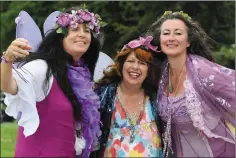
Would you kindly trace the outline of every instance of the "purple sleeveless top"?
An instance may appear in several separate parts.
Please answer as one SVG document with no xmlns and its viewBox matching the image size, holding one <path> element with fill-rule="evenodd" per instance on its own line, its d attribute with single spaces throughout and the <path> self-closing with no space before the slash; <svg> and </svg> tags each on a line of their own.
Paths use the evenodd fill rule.
<svg viewBox="0 0 236 158">
<path fill-rule="evenodd" d="M 32 135 L 25 138 L 23 132 L 23 128 L 19 126 L 15 153 L 15 157 L 75 157 L 75 153 L 74 146 L 75 142 L 74 129 L 74 123 L 73 112 L 71 104 L 66 97 L 63 92 L 60 88 L 55 78 L 54 78 L 51 89 L 47 97 L 41 102 L 37 102 L 37 108 L 39 116 L 40 122 L 39 126 L 36 132 Z"/>
</svg>

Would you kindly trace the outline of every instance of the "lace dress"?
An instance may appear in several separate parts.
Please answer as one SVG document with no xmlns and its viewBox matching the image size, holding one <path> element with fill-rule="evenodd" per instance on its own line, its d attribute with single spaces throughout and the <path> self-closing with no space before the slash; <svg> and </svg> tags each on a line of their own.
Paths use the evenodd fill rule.
<svg viewBox="0 0 236 158">
<path fill-rule="evenodd" d="M 162 73 L 158 91 L 158 112 L 160 117 L 163 122 L 164 130 L 164 150 L 167 148 L 168 153 L 173 149 L 176 156 L 179 157 L 235 157 L 235 139 L 230 129 L 226 124 L 228 122 L 234 126 L 235 126 L 235 71 L 224 67 L 212 62 L 211 62 L 204 58 L 196 55 L 188 55 L 186 64 L 187 72 L 186 80 L 184 82 L 184 92 L 182 95 L 172 98 L 168 98 L 165 94 L 164 88 L 168 83 L 168 63 L 164 61 L 163 66 Z"/>
<path fill-rule="evenodd" d="M 221 139 L 210 138 L 210 139 L 204 136 L 200 133 L 196 129 L 193 125 L 193 123 L 187 113 L 185 98 L 185 95 L 183 94 L 174 98 L 175 97 L 169 97 L 169 98 L 164 94 L 162 98 L 163 99 L 159 101 L 159 115 L 164 122 L 167 122 L 168 115 L 167 110 L 168 106 L 173 106 L 171 107 L 172 115 L 172 131 L 173 143 L 176 153 L 177 157 L 210 157 L 210 153 L 209 150 L 213 152 L 214 153 L 214 157 L 225 157 L 227 156 L 226 152 L 226 148 L 230 151 L 234 152 L 234 145 L 226 142 Z M 215 133 L 222 133 L 222 135 L 232 138 L 232 136 L 229 131 L 221 130 L 216 127 L 217 128 L 213 131 L 218 131 Z M 221 125 L 217 125 L 220 126 L 224 126 L 222 123 Z M 172 105 L 169 103 L 172 102 Z"/>
</svg>

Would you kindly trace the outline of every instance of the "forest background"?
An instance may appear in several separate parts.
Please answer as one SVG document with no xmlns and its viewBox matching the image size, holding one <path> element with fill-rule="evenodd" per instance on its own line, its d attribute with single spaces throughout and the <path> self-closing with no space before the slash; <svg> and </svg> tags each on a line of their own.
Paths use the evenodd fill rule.
<svg viewBox="0 0 236 158">
<path fill-rule="evenodd" d="M 139 37 L 139 35 L 147 31 L 148 27 L 162 15 L 166 10 L 177 11 L 182 11 L 188 14 L 194 20 L 198 21 L 210 37 L 216 41 L 216 43 L 212 53 L 216 62 L 230 68 L 235 69 L 235 1 L 185 1 L 187 2 L 179 1 L 0 1 L 0 51 L 3 52 L 15 38 L 16 30 L 15 18 L 16 18 L 21 10 L 25 10 L 31 15 L 42 31 L 44 21 L 50 13 L 57 10 L 61 11 L 65 8 L 68 8 L 74 6 L 79 6 L 84 3 L 86 4 L 88 9 L 93 12 L 98 13 L 108 25 L 102 29 L 105 35 L 102 51 L 107 54 L 112 58 L 113 58 L 120 49 L 130 40 Z M 1 148 L 0 152 L 2 157 L 14 157 L 15 144 L 17 131 L 17 125 L 13 118 L 9 117 L 5 114 L 5 109 L 6 107 L 3 102 L 3 96 L 1 92 Z"/>
<path fill-rule="evenodd" d="M 101 50 L 113 58 L 120 49 L 131 39 L 139 37 L 140 34 L 145 32 L 151 24 L 167 10 L 176 11 L 183 11 L 191 16 L 193 20 L 198 21 L 210 37 L 216 41 L 213 51 L 213 55 L 217 63 L 221 64 L 230 68 L 235 69 L 235 1 L 160 1 L 1 1 L 1 13 L 0 26 L 1 31 L 0 42 L 0 51 L 2 52 L 6 50 L 11 41 L 15 39 L 15 26 L 16 28 L 15 19 L 21 10 L 27 11 L 33 18 L 42 31 L 42 26 L 47 16 L 52 12 L 56 10 L 60 11 L 64 8 L 75 6 L 79 6 L 85 3 L 90 11 L 97 13 L 102 17 L 103 20 L 109 24 L 101 30 L 105 33 L 105 37 L 104 44 Z"/>
</svg>

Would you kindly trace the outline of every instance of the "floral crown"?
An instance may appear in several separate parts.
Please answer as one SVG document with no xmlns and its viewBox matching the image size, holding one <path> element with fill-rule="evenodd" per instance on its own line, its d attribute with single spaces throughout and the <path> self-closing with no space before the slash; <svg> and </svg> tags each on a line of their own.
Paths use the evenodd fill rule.
<svg viewBox="0 0 236 158">
<path fill-rule="evenodd" d="M 75 10 L 71 10 L 71 13 L 62 13 L 57 16 L 56 23 L 57 25 L 55 26 L 60 28 L 57 31 L 57 33 L 60 33 L 67 34 L 68 30 L 68 27 L 77 28 L 79 24 L 85 23 L 88 24 L 89 28 L 90 29 L 97 34 L 101 33 L 99 32 L 100 28 L 105 26 L 108 23 L 103 22 L 101 18 L 98 14 L 94 14 L 93 12 L 90 12 L 87 10 L 85 5 L 84 5 L 80 8 L 82 9 Z"/>
<path fill-rule="evenodd" d="M 136 48 L 142 46 L 146 48 L 147 49 L 149 49 L 155 52 L 161 52 L 157 50 L 158 47 L 151 44 L 151 41 L 154 39 L 152 38 L 154 37 L 150 36 L 145 37 L 147 38 L 139 37 L 139 39 L 137 39 L 130 41 L 127 45 L 126 43 L 125 47 L 132 48 Z"/>
<path fill-rule="evenodd" d="M 188 14 L 183 12 L 184 11 L 175 12 L 169 11 L 165 11 L 161 18 L 163 18 L 171 14 L 178 14 L 189 20 L 191 20 L 191 18 Z"/>
</svg>

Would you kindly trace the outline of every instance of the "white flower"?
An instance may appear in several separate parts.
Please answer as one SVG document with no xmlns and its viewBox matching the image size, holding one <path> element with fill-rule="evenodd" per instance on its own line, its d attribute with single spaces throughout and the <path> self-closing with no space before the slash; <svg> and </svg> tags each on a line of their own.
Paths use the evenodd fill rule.
<svg viewBox="0 0 236 158">
<path fill-rule="evenodd" d="M 74 10 L 72 10 L 71 13 L 72 15 L 76 15 L 77 12 Z"/>
<path fill-rule="evenodd" d="M 218 67 L 213 67 L 213 70 L 219 71 Z"/>
<path fill-rule="evenodd" d="M 76 140 L 75 141 L 75 146 L 74 146 L 76 153 L 76 155 L 80 155 L 82 152 L 82 151 L 85 147 L 86 143 L 84 138 L 83 137 L 79 138 L 75 136 Z"/>
<path fill-rule="evenodd" d="M 22 20 L 21 17 L 17 16 L 19 17 L 15 18 L 15 23 L 18 24 L 22 24 Z"/>
<path fill-rule="evenodd" d="M 210 75 L 209 78 L 211 80 L 215 79 L 214 78 L 214 75 Z"/>
<path fill-rule="evenodd" d="M 192 60 L 192 62 L 195 66 L 198 62 L 196 60 Z"/>
</svg>

